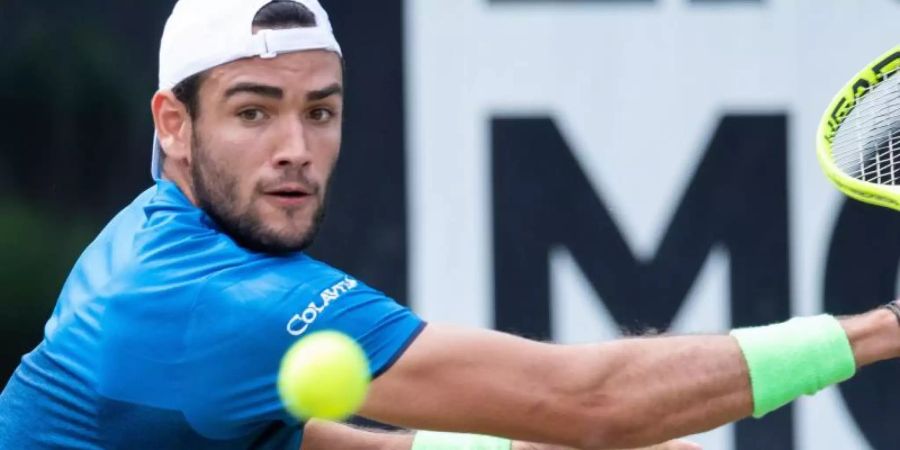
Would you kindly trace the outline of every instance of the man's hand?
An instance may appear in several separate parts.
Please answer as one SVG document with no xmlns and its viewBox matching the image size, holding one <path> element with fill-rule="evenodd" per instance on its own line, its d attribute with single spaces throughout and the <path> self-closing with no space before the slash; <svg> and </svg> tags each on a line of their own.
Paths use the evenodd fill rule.
<svg viewBox="0 0 900 450">
<path fill-rule="evenodd" d="M 682 440 L 674 440 L 665 443 L 643 448 L 644 449 L 635 449 L 638 450 L 702 450 L 702 447 L 694 443 L 688 441 Z"/>
<path fill-rule="evenodd" d="M 409 433 L 396 433 L 369 431 L 341 424 L 317 420 L 311 420 L 305 424 L 301 450 L 332 450 L 336 449 L 347 450 L 410 450 L 414 436 Z"/>
<path fill-rule="evenodd" d="M 412 445 L 414 434 L 407 432 L 391 432 L 373 431 L 351 427 L 346 425 L 316 420 L 306 423 L 301 450 L 410 450 Z M 701 450 L 700 446 L 686 441 L 679 440 L 635 450 Z M 578 450 L 555 445 L 519 442 L 514 442 L 510 450 Z"/>
<path fill-rule="evenodd" d="M 700 446 L 691 442 L 683 440 L 674 440 L 665 443 L 633 450 L 703 450 Z M 578 450 L 573 448 L 547 444 L 541 444 L 521 442 L 515 442 L 513 445 L 511 450 Z"/>
</svg>

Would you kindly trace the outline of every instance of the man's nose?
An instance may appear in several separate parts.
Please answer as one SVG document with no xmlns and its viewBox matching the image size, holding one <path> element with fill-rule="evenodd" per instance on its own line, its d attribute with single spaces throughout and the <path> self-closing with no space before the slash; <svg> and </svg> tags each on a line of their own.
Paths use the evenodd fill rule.
<svg viewBox="0 0 900 450">
<path fill-rule="evenodd" d="M 285 126 L 285 131 L 274 155 L 274 164 L 279 167 L 294 166 L 304 166 L 309 164 L 311 160 L 311 155 L 306 136 L 304 132 L 304 127 L 301 121 L 297 120 Z"/>
</svg>

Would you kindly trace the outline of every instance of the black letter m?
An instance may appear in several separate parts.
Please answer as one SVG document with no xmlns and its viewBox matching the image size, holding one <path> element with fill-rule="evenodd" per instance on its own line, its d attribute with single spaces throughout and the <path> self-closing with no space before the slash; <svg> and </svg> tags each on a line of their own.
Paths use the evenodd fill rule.
<svg viewBox="0 0 900 450">
<path fill-rule="evenodd" d="M 782 115 L 747 115 L 723 117 L 651 261 L 637 260 L 600 197 L 596 194 L 552 119 L 495 118 L 492 123 L 495 269 L 495 324 L 498 329 L 540 338 L 551 338 L 549 253 L 552 247 L 565 246 L 618 324 L 630 327 L 651 327 L 664 330 L 670 326 L 714 245 L 725 249 L 729 256 L 732 325 L 736 327 L 785 320 L 789 315 L 789 271 L 786 175 L 786 118 Z M 789 409 L 784 409 L 761 421 L 738 424 L 738 448 L 791 448 L 792 434 Z"/>
</svg>

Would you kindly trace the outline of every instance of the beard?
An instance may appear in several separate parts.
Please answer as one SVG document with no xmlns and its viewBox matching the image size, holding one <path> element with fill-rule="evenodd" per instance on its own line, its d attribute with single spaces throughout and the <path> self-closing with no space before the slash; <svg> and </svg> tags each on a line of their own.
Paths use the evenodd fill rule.
<svg viewBox="0 0 900 450">
<path fill-rule="evenodd" d="M 242 209 L 239 204 L 238 183 L 237 175 L 229 172 L 212 158 L 195 131 L 192 137 L 192 161 L 191 174 L 194 192 L 199 207 L 228 235 L 239 245 L 251 251 L 279 255 L 303 251 L 312 244 L 325 217 L 325 202 L 323 198 L 312 216 L 311 224 L 307 229 L 294 232 L 279 230 L 264 221 L 259 211 L 252 208 L 252 202 Z M 300 181 L 307 185 L 312 185 L 299 172 L 294 176 L 287 170 L 279 181 Z M 289 220 L 300 215 L 300 211 L 286 211 Z"/>
</svg>

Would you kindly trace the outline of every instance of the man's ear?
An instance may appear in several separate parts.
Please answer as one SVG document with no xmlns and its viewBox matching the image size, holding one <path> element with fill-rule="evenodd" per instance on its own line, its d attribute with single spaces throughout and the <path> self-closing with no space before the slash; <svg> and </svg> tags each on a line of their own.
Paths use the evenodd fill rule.
<svg viewBox="0 0 900 450">
<path fill-rule="evenodd" d="M 183 164 L 190 164 L 191 150 L 192 123 L 191 118 L 185 106 L 175 96 L 170 90 L 164 90 L 156 93 L 152 98 L 151 107 L 157 135 L 166 159 Z"/>
</svg>

